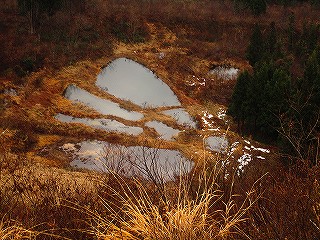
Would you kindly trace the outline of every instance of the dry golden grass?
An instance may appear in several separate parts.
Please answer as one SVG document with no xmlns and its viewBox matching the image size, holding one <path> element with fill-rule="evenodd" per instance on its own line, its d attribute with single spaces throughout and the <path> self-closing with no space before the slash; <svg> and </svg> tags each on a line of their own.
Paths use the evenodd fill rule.
<svg viewBox="0 0 320 240">
<path fill-rule="evenodd" d="M 2 219 L 0 222 L 0 239 L 3 240 L 12 240 L 31 239 L 36 239 L 37 234 L 35 231 L 28 229 L 26 229 L 19 225 L 13 222 L 6 222 Z"/>
<path fill-rule="evenodd" d="M 132 240 L 143 239 L 164 239 L 171 240 L 178 239 L 182 240 L 203 239 L 236 239 L 237 235 L 246 235 L 242 229 L 242 225 L 247 219 L 246 214 L 261 196 L 256 194 L 254 186 L 248 192 L 241 205 L 237 205 L 235 200 L 236 196 L 231 192 L 225 203 L 222 199 L 225 193 L 221 191 L 215 181 L 220 171 L 218 165 L 215 165 L 216 170 L 209 172 L 205 163 L 201 168 L 200 175 L 194 175 L 190 178 L 182 173 L 179 180 L 176 183 L 162 182 L 160 189 L 158 184 L 153 185 L 144 183 L 137 179 L 129 185 L 125 180 L 114 173 L 115 180 L 119 182 L 120 189 L 111 188 L 113 194 L 121 206 L 117 209 L 107 200 L 102 200 L 108 212 L 112 212 L 112 216 L 104 216 L 91 212 L 87 213 L 92 217 L 92 229 L 91 233 L 98 239 L 128 239 Z"/>
</svg>

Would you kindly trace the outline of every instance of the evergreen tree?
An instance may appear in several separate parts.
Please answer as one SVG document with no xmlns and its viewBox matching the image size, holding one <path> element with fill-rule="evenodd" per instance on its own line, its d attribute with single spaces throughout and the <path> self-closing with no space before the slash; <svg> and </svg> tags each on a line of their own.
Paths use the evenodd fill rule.
<svg viewBox="0 0 320 240">
<path fill-rule="evenodd" d="M 262 138 L 266 141 L 274 141 L 277 137 L 277 130 L 279 126 L 277 115 L 287 111 L 287 104 L 285 100 L 290 90 L 290 84 L 291 80 L 288 70 L 283 65 L 277 65 L 272 61 L 262 61 L 258 63 L 257 62 L 253 76 L 251 76 L 246 72 L 239 76 L 229 108 L 228 113 L 235 118 L 241 131 L 253 134 L 257 138 Z"/>
<path fill-rule="evenodd" d="M 267 62 L 260 62 L 257 66 L 254 73 L 253 78 L 251 89 L 250 105 L 251 118 L 249 123 L 252 127 L 251 132 L 257 134 L 266 124 L 268 118 L 269 110 L 267 107 L 268 102 L 268 98 L 267 85 L 269 80 L 272 75 L 272 66 Z"/>
<path fill-rule="evenodd" d="M 251 85 L 251 77 L 248 71 L 243 71 L 245 72 L 240 73 L 232 96 L 231 103 L 228 109 L 228 114 L 229 114 L 237 121 L 239 130 L 242 133 L 244 129 L 243 129 L 245 121 L 247 120 L 248 109 L 247 105 L 249 101 L 250 98 L 249 93 L 249 88 Z"/>
<path fill-rule="evenodd" d="M 294 14 L 291 13 L 287 30 L 287 38 L 286 45 L 282 48 L 287 49 L 298 56 L 300 63 L 305 62 L 303 78 L 292 79 L 290 72 L 291 66 L 289 59 L 293 59 L 283 55 L 277 33 L 275 24 L 271 23 L 269 32 L 264 41 L 260 28 L 257 24 L 252 33 L 249 45 L 247 49 L 246 56 L 254 71 L 251 76 L 247 71 L 240 75 L 234 90 L 228 112 L 238 123 L 240 132 L 251 134 L 257 139 L 274 142 L 278 139 L 279 147 L 287 153 L 302 160 L 308 160 L 313 164 L 318 164 L 320 155 L 320 141 L 319 137 L 320 127 L 320 47 L 318 46 L 320 26 L 315 24 L 305 24 L 301 35 L 296 31 Z"/>
<path fill-rule="evenodd" d="M 280 125 L 279 130 L 287 146 L 284 145 L 287 152 L 301 160 L 307 160 L 312 164 L 317 164 L 319 156 L 319 151 L 320 111 L 320 52 L 317 48 L 309 57 L 306 63 L 303 77 L 297 80 L 291 95 L 284 98 L 288 104 L 287 111 L 282 114 L 280 118 Z"/>
<path fill-rule="evenodd" d="M 253 32 L 251 36 L 249 46 L 248 45 L 246 56 L 249 61 L 249 63 L 253 66 L 263 58 L 264 52 L 264 43 L 260 27 L 257 23 L 254 28 Z"/>
<path fill-rule="evenodd" d="M 305 121 L 310 122 L 316 121 L 318 117 L 320 106 L 320 49 L 318 46 L 312 53 L 308 59 L 306 63 L 303 81 L 300 88 L 301 90 L 302 101 L 307 103 L 305 107 Z"/>
<path fill-rule="evenodd" d="M 275 60 L 283 58 L 283 54 L 281 48 L 281 44 L 279 40 L 278 42 L 278 33 L 277 31 L 275 22 L 271 22 L 269 29 L 269 32 L 267 36 L 266 42 L 265 53 L 264 57 L 267 59 L 276 61 Z"/>
</svg>

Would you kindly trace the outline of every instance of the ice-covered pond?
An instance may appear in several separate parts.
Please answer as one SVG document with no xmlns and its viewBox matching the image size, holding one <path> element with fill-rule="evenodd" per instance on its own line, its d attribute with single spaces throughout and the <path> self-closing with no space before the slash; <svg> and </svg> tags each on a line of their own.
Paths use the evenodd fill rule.
<svg viewBox="0 0 320 240">
<path fill-rule="evenodd" d="M 135 146 L 127 147 L 120 145 L 112 144 L 102 141 L 85 141 L 74 144 L 69 143 L 65 144 L 61 147 L 63 151 L 73 155 L 73 159 L 70 165 L 76 168 L 81 168 L 104 172 L 114 172 L 121 175 L 128 176 L 141 176 L 147 179 L 159 181 L 163 180 L 167 181 L 172 179 L 177 176 L 190 172 L 194 163 L 186 159 L 179 151 L 175 150 L 152 148 L 141 146 Z"/>
<path fill-rule="evenodd" d="M 177 97 L 167 84 L 166 84 L 160 79 L 150 70 L 142 65 L 130 59 L 124 58 L 119 58 L 114 60 L 105 67 L 97 77 L 96 85 L 100 87 L 109 93 L 121 99 L 130 101 L 143 107 L 177 106 L 180 106 L 181 104 Z"/>
</svg>

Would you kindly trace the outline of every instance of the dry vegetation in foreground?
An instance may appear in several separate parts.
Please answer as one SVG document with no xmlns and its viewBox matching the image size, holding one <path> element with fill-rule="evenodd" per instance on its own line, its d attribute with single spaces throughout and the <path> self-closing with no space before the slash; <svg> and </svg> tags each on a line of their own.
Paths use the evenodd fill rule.
<svg viewBox="0 0 320 240">
<path fill-rule="evenodd" d="M 236 12 L 231 1 L 153 1 L 129 0 L 113 1 L 87 0 L 86 5 L 45 17 L 36 35 L 29 35 L 27 19 L 10 6 L 11 1 L 7 0 L 0 7 L 0 63 L 1 78 L 0 93 L 0 239 L 151 239 L 155 237 L 165 239 L 320 239 L 320 209 L 319 166 L 309 167 L 307 163 L 300 162 L 294 167 L 289 168 L 282 165 L 280 156 L 269 156 L 267 161 L 257 161 L 247 166 L 245 172 L 236 175 L 236 164 L 226 166 L 228 160 L 218 155 L 214 158 L 204 157 L 199 131 L 185 132 L 178 137 L 177 143 L 165 143 L 167 148 L 178 148 L 191 156 L 196 150 L 201 153 L 194 158 L 198 166 L 191 174 L 167 183 L 146 182 L 142 179 L 132 179 L 114 174 L 100 174 L 60 167 L 68 165 L 70 158 L 50 153 L 50 146 L 57 147 L 65 141 L 80 141 L 84 139 L 96 139 L 133 146 L 142 142 L 149 146 L 157 146 L 158 142 L 145 136 L 131 137 L 114 133 L 108 134 L 78 125 L 67 126 L 52 119 L 56 113 L 63 112 L 77 116 L 98 117 L 98 113 L 73 108 L 61 95 L 66 86 L 72 82 L 91 91 L 99 96 L 112 98 L 93 87 L 95 76 L 106 63 L 116 57 L 128 57 L 138 61 L 151 69 L 173 89 L 192 114 L 200 119 L 203 102 L 210 109 L 216 109 L 216 103 L 224 104 L 228 103 L 234 85 L 233 81 L 225 82 L 214 79 L 205 86 L 200 84 L 213 66 L 223 64 L 251 70 L 244 57 L 252 28 L 257 21 L 265 28 L 274 20 L 280 33 L 285 34 L 288 24 L 289 13 L 294 12 L 298 31 L 302 30 L 304 22 L 319 22 L 319 9 L 304 4 L 290 7 L 269 6 L 267 13 L 255 18 L 247 12 Z M 4 89 L 17 89 L 18 96 L 3 96 Z M 131 103 L 122 103 L 127 109 L 137 109 Z M 153 114 L 157 119 L 172 123 L 158 114 Z M 232 141 L 238 138 L 235 133 L 230 133 Z"/>
<path fill-rule="evenodd" d="M 157 178 L 152 182 L 139 178 L 129 179 L 122 175 L 112 172 L 105 174 L 73 172 L 61 169 L 49 168 L 42 165 L 28 162 L 24 159 L 8 153 L 7 148 L 2 148 L 0 179 L 2 188 L 0 194 L 0 208 L 7 218 L 17 221 L 16 225 L 3 226 L 0 230 L 5 234 L 14 234 L 22 239 L 173 239 L 199 239 L 199 235 L 205 239 L 239 239 L 246 235 L 243 229 L 248 220 L 249 212 L 260 198 L 255 186 L 240 199 L 232 190 L 233 180 L 227 189 L 222 189 L 220 185 L 221 173 L 221 163 L 210 158 L 206 159 L 205 164 L 196 167 L 190 175 L 182 171 L 180 176 L 174 181 L 165 182 Z M 25 227 L 31 227 L 30 231 L 19 226 L 20 221 Z"/>
<path fill-rule="evenodd" d="M 172 186 L 165 186 L 161 192 L 161 197 L 156 204 L 154 199 L 150 194 L 150 189 L 146 188 L 139 180 L 134 181 L 133 187 L 128 185 L 120 176 L 116 176 L 122 187 L 120 195 L 119 190 L 112 189 L 115 195 L 120 201 L 122 205 L 120 213 L 116 211 L 105 201 L 106 206 L 114 211 L 114 216 L 111 220 L 105 218 L 100 216 L 93 218 L 98 222 L 98 226 L 93 233 L 100 239 L 182 239 L 213 239 L 238 238 L 245 234 L 242 230 L 241 225 L 247 220 L 245 216 L 249 210 L 253 206 L 260 196 L 255 195 L 255 190 L 251 189 L 240 206 L 237 206 L 232 195 L 225 204 L 222 199 L 223 193 L 216 184 L 214 175 L 209 181 L 206 171 L 193 179 L 184 175 Z"/>
<path fill-rule="evenodd" d="M 5 240 L 13 239 L 17 240 L 24 239 L 35 239 L 35 236 L 38 234 L 31 230 L 28 230 L 20 226 L 10 222 L 4 222 L 2 218 L 2 220 L 0 223 L 0 239 Z"/>
<path fill-rule="evenodd" d="M 134 179 L 125 177 L 121 172 L 105 174 L 73 171 L 50 167 L 28 160 L 23 154 L 9 153 L 10 148 L 4 138 L 10 135 L 7 130 L 1 137 L 0 179 L 1 183 L 0 200 L 0 210 L 4 214 L 2 230 L 5 234 L 14 232 L 30 239 L 151 239 L 156 236 L 160 239 L 197 239 L 201 238 L 208 239 L 282 239 L 286 237 L 292 239 L 309 239 L 319 235 L 319 205 L 320 201 L 319 188 L 317 171 L 300 166 L 301 172 L 287 172 L 275 158 L 248 166 L 245 172 L 238 176 L 234 167 L 226 165 L 228 159 L 209 156 L 203 156 L 204 160 L 199 161 L 194 170 L 189 175 L 183 172 L 176 180 L 168 182 L 158 181 L 147 181 L 138 177 Z M 261 178 L 267 168 L 270 172 Z"/>
</svg>

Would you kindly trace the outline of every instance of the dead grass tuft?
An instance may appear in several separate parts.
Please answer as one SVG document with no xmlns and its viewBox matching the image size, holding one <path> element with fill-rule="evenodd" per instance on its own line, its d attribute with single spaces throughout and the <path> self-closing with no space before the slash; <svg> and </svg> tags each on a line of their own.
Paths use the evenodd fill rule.
<svg viewBox="0 0 320 240">
<path fill-rule="evenodd" d="M 8 240 L 15 239 L 13 240 L 28 239 L 36 239 L 37 234 L 35 231 L 28 229 L 26 229 L 14 222 L 7 221 L 6 223 L 3 219 L 0 222 L 0 239 L 3 240 Z"/>
<path fill-rule="evenodd" d="M 192 178 L 182 174 L 177 182 L 162 182 L 160 189 L 158 183 L 151 184 L 137 179 L 129 186 L 123 178 L 118 175 L 114 174 L 115 178 L 119 183 L 121 189 L 111 189 L 117 201 L 121 203 L 121 207 L 116 208 L 107 200 L 103 200 L 107 210 L 113 212 L 112 217 L 92 214 L 94 224 L 91 232 L 99 239 L 179 239 L 232 239 L 236 236 L 245 234 L 242 229 L 242 225 L 247 219 L 246 214 L 261 196 L 256 194 L 254 187 L 249 191 L 240 205 L 237 204 L 235 200 L 237 196 L 230 193 L 229 197 L 226 197 L 227 193 L 220 190 L 215 180 L 218 176 L 219 168 L 212 172 L 208 170 L 206 164 L 200 167 L 200 175 L 193 171 Z M 223 199 L 228 199 L 225 203 Z"/>
</svg>

